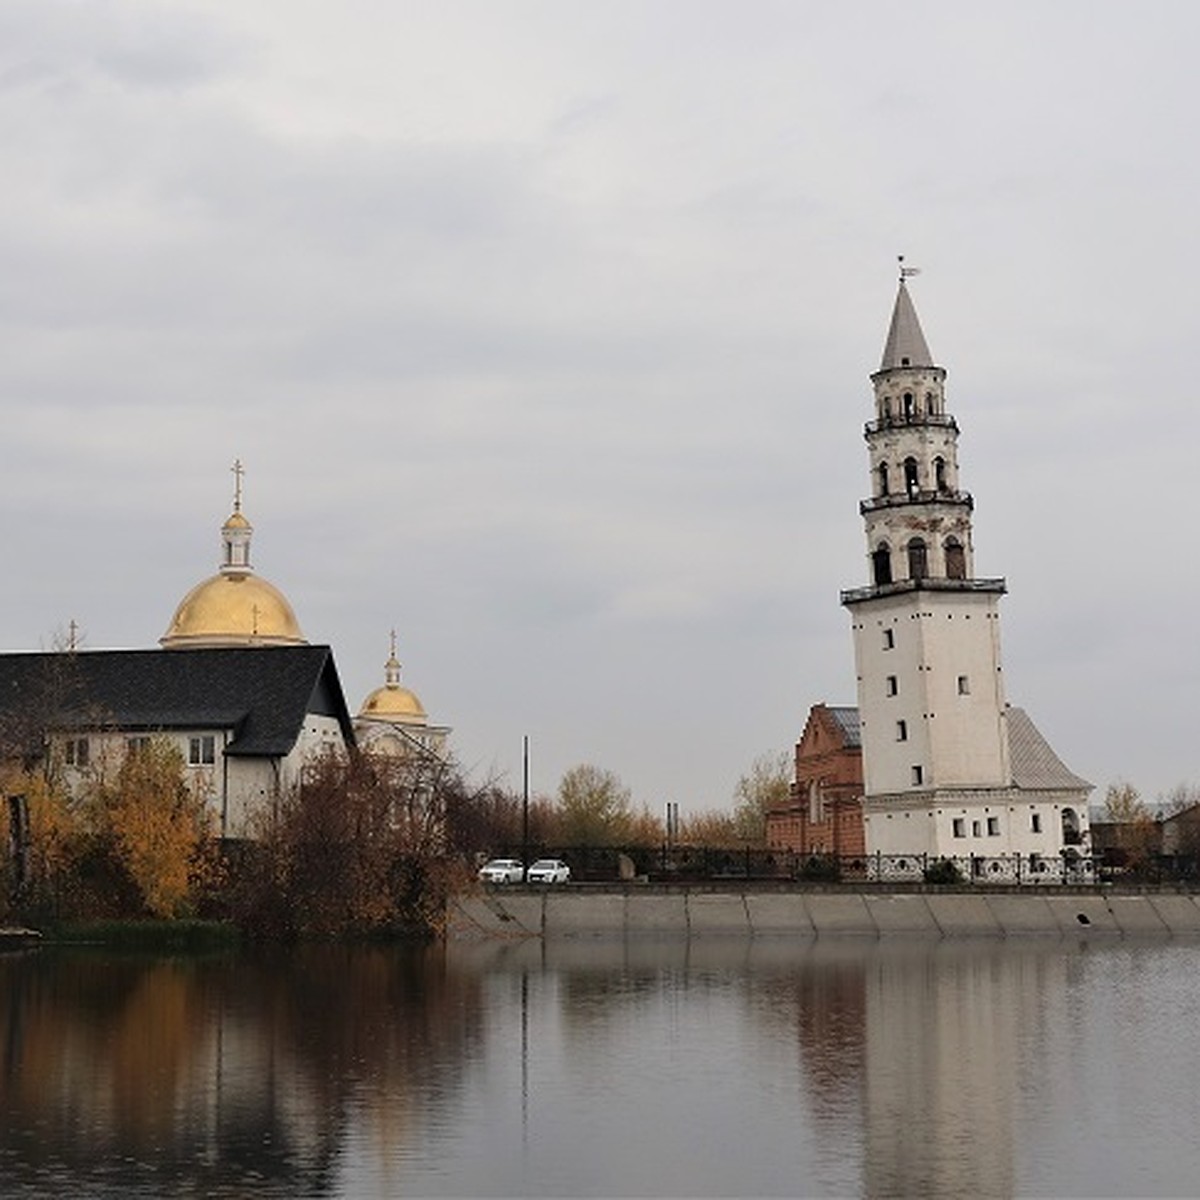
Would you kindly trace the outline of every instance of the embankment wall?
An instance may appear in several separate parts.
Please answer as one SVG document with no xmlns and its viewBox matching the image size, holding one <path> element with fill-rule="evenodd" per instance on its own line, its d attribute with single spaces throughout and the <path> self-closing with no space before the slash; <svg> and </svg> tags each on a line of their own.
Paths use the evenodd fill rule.
<svg viewBox="0 0 1200 1200">
<path fill-rule="evenodd" d="M 921 936 L 931 937 L 1200 936 L 1200 896 L 1178 891 L 1115 892 L 1079 889 L 939 890 L 896 891 L 662 887 L 644 886 L 551 889 L 509 888 L 480 889 L 451 899 L 448 916 L 449 938 L 625 938 L 647 936 L 717 937 L 730 936 L 803 938 Z"/>
</svg>

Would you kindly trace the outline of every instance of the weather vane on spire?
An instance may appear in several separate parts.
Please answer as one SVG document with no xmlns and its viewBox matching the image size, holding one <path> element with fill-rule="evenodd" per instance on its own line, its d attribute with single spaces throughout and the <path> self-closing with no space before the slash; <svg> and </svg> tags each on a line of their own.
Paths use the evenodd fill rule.
<svg viewBox="0 0 1200 1200">
<path fill-rule="evenodd" d="M 235 493 L 234 506 L 235 512 L 240 512 L 242 499 L 242 478 L 244 474 L 244 468 L 239 459 L 236 459 L 231 469 L 235 476 Z"/>
<path fill-rule="evenodd" d="M 902 254 L 898 256 L 900 280 L 901 284 L 908 278 L 920 274 L 920 268 L 905 265 L 905 256 Z"/>
</svg>

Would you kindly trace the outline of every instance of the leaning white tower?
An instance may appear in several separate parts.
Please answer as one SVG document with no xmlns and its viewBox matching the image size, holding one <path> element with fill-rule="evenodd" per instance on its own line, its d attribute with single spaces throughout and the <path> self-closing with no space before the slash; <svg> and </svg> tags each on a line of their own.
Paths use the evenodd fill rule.
<svg viewBox="0 0 1200 1200">
<path fill-rule="evenodd" d="M 1006 589 L 1004 579 L 975 577 L 971 495 L 959 484 L 958 425 L 945 407 L 945 370 L 935 364 L 914 309 L 903 267 L 880 369 L 872 375 L 875 414 L 864 430 L 870 458 L 871 495 L 859 505 L 865 524 L 870 585 L 841 593 L 852 616 L 863 754 L 865 839 L 869 852 L 965 856 L 1032 855 L 1033 864 L 1070 846 L 1085 850 L 1087 783 L 1067 770 L 1022 711 L 1006 704 L 1000 649 L 999 602 Z"/>
</svg>

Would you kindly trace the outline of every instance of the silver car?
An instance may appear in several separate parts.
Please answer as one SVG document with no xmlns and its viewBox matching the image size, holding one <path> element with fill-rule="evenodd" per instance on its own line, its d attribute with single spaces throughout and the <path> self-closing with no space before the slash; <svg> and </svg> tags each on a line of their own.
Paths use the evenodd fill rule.
<svg viewBox="0 0 1200 1200">
<path fill-rule="evenodd" d="M 522 882 L 524 875 L 523 863 L 514 859 L 493 859 L 486 863 L 478 872 L 478 878 L 485 883 L 502 884 Z"/>
<path fill-rule="evenodd" d="M 550 859 L 542 859 L 536 861 L 528 870 L 526 878 L 529 883 L 539 883 L 556 884 L 567 883 L 570 878 L 570 869 L 562 860 Z"/>
</svg>

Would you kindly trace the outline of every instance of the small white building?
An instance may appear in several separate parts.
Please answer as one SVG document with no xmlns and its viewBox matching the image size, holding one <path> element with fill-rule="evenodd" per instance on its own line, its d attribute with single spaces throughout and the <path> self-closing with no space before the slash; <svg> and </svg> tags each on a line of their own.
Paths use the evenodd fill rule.
<svg viewBox="0 0 1200 1200">
<path fill-rule="evenodd" d="M 1087 798 L 1092 786 L 1066 769 L 1023 711 L 1007 705 L 1001 663 L 999 602 L 1006 590 L 1004 579 L 975 576 L 971 496 L 959 483 L 958 424 L 945 407 L 945 371 L 934 363 L 911 300 L 903 271 L 879 370 L 871 376 L 876 411 L 865 427 L 872 494 L 859 505 L 866 532 L 870 584 L 841 593 L 852 619 L 864 769 L 864 821 L 867 852 L 886 855 L 973 856 L 1023 855 L 1036 871 L 1039 861 L 1088 852 Z"/>
</svg>

